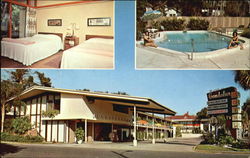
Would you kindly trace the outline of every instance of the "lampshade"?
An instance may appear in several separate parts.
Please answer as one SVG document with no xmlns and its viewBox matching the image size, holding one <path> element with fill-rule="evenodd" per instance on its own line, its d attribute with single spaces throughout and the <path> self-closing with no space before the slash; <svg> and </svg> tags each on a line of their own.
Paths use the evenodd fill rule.
<svg viewBox="0 0 250 158">
<path fill-rule="evenodd" d="M 80 28 L 78 24 L 76 24 L 75 27 L 76 30 L 79 30 Z"/>
<path fill-rule="evenodd" d="M 67 27 L 67 30 L 71 30 L 72 29 L 72 25 L 71 25 Z"/>
</svg>

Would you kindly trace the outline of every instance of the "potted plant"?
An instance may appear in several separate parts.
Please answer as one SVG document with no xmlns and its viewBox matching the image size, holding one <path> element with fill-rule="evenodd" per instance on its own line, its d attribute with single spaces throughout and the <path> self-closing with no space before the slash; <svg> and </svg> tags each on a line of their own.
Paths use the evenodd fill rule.
<svg viewBox="0 0 250 158">
<path fill-rule="evenodd" d="M 82 144 L 82 142 L 84 138 L 84 130 L 80 127 L 81 128 L 77 128 L 75 132 L 75 134 L 77 141 L 78 144 Z"/>
</svg>

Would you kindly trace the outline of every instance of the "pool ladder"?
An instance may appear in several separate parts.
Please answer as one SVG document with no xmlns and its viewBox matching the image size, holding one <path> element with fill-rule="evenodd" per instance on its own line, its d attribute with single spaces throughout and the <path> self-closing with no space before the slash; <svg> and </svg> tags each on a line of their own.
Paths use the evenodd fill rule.
<svg viewBox="0 0 250 158">
<path fill-rule="evenodd" d="M 190 56 L 189 54 L 189 59 L 192 60 L 193 60 L 194 46 L 194 39 L 191 39 L 192 50 Z"/>
</svg>

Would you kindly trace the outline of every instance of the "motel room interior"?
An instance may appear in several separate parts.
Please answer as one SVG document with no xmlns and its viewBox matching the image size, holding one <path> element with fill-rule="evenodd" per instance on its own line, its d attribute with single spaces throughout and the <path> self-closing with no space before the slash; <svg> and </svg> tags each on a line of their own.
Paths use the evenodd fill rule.
<svg viewBox="0 0 250 158">
<path fill-rule="evenodd" d="M 87 69 L 114 69 L 114 1 L 87 1 L 83 0 L 73 1 L 54 0 L 56 1 L 33 0 L 1 0 L 1 68 L 53 68 L 72 69 L 76 68 Z"/>
</svg>

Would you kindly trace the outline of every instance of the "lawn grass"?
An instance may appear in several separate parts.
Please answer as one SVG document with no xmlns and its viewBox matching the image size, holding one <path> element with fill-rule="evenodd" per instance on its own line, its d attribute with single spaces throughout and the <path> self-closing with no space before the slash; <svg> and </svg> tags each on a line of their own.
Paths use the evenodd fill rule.
<svg viewBox="0 0 250 158">
<path fill-rule="evenodd" d="M 213 145 L 197 145 L 196 148 L 196 150 L 204 151 L 215 152 L 245 152 L 250 153 L 250 149 L 244 149 L 230 148 L 226 148 L 221 146 Z"/>
</svg>

